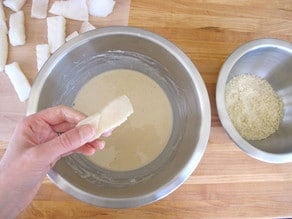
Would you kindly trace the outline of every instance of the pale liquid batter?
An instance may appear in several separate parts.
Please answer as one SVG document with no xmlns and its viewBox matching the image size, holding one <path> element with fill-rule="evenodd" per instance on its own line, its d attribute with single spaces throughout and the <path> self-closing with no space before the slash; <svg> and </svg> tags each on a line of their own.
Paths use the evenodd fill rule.
<svg viewBox="0 0 292 219">
<path fill-rule="evenodd" d="M 88 157 L 92 162 L 107 169 L 119 171 L 125 171 L 139 168 L 147 164 L 156 158 L 162 151 L 166 145 L 171 134 L 173 118 L 172 109 L 168 99 L 161 87 L 153 80 L 149 77 L 137 71 L 122 69 L 105 72 L 91 79 L 79 92 L 74 102 L 74 108 L 89 115 L 100 111 L 104 105 L 119 96 L 124 95 L 128 96 L 134 108 L 134 113 L 129 117 L 127 121 L 113 131 L 111 137 L 105 138 L 106 144 L 104 150 L 99 150 L 93 155 Z"/>
</svg>

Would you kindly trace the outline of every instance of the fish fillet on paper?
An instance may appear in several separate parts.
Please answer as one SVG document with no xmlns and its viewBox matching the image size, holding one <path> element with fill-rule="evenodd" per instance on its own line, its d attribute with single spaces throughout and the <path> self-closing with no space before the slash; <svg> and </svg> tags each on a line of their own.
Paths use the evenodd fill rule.
<svg viewBox="0 0 292 219">
<path fill-rule="evenodd" d="M 26 0 L 6 0 L 2 2 L 4 3 L 3 4 L 7 7 L 16 12 L 20 10 L 23 6 L 25 4 Z"/>
<path fill-rule="evenodd" d="M 5 33 L 7 33 L 8 29 L 7 30 L 6 19 L 5 13 L 4 11 L 2 2 L 0 0 L 0 29 L 4 30 Z"/>
<path fill-rule="evenodd" d="M 18 63 L 16 62 L 14 62 L 5 66 L 5 72 L 9 78 L 18 96 L 20 101 L 22 102 L 26 101 L 29 97 L 30 92 L 31 90 L 31 86 L 27 78 L 23 72 L 22 71 Z"/>
<path fill-rule="evenodd" d="M 88 9 L 87 4 L 85 0 L 68 0 L 66 1 L 55 1 L 49 11 L 49 12 L 53 14 L 62 16 L 66 18 L 75 20 L 84 21 L 88 21 L 89 18 L 88 13 Z"/>
<path fill-rule="evenodd" d="M 49 0 L 32 0 L 31 13 L 31 17 L 35 18 L 42 19 L 47 17 L 47 12 Z"/>
<path fill-rule="evenodd" d="M 130 116 L 133 112 L 133 107 L 128 97 L 124 95 L 115 99 L 110 102 L 102 109 L 100 113 L 93 114 L 93 115 L 88 117 L 77 124 L 77 126 L 88 124 L 92 125 L 95 129 L 96 130 L 96 134 L 93 139 L 95 139 L 99 138 L 102 134 L 111 130 L 119 126 L 124 122 L 127 120 L 128 116 Z"/>
<path fill-rule="evenodd" d="M 61 46 L 65 43 L 65 36 L 66 24 L 66 20 L 64 17 L 60 16 L 55 16 L 51 17 L 47 17 L 47 33 L 48 43 L 50 48 L 50 52 L 53 53 Z"/>
<path fill-rule="evenodd" d="M 79 32 L 82 33 L 84 33 L 91 30 L 96 29 L 96 27 L 89 23 L 90 22 L 84 21 L 81 25 Z"/>
<path fill-rule="evenodd" d="M 18 12 L 11 14 L 9 20 L 9 29 L 8 34 L 10 43 L 12 46 L 16 46 L 23 45 L 26 43 L 25 26 L 25 21 L 24 12 L 22 11 L 18 11 Z"/>
<path fill-rule="evenodd" d="M 7 34 L 5 29 L 0 29 L 0 71 L 1 73 L 4 69 L 7 61 L 8 51 L 8 39 Z"/>
</svg>

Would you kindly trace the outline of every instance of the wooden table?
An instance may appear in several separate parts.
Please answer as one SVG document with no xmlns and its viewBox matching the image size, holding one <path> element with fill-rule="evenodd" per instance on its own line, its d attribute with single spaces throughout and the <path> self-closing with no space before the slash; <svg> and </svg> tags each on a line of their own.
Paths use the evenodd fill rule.
<svg viewBox="0 0 292 219">
<path fill-rule="evenodd" d="M 106 19 L 91 19 L 92 23 L 98 26 L 118 24 L 141 27 L 159 34 L 176 44 L 187 54 L 196 65 L 206 83 L 212 107 L 212 123 L 211 134 L 207 149 L 198 167 L 186 183 L 166 198 L 150 205 L 133 209 L 121 210 L 115 210 L 105 209 L 88 205 L 79 201 L 60 190 L 46 178 L 31 205 L 18 218 L 165 218 L 232 218 L 236 217 L 257 218 L 292 217 L 292 164 L 270 164 L 261 162 L 251 158 L 241 151 L 230 139 L 222 127 L 218 118 L 215 103 L 215 90 L 218 73 L 224 61 L 233 50 L 243 43 L 258 38 L 269 37 L 292 41 L 292 0 L 269 1 L 261 0 L 240 0 L 236 1 L 228 0 L 131 0 L 117 0 L 117 6 L 113 15 Z M 0 116 L 1 120 L 0 131 L 1 140 L 0 145 L 0 157 L 4 152 L 9 138 L 16 124 L 25 113 L 26 104 L 20 103 L 17 98 L 10 83 L 5 75 L 0 74 Z M 32 83 L 35 76 L 36 68 L 34 53 L 34 45 L 46 42 L 46 27 L 42 21 L 29 19 L 30 1 L 25 6 L 28 44 L 21 48 L 10 48 L 9 62 L 18 60 Z M 68 34 L 81 23 L 69 21 Z"/>
</svg>

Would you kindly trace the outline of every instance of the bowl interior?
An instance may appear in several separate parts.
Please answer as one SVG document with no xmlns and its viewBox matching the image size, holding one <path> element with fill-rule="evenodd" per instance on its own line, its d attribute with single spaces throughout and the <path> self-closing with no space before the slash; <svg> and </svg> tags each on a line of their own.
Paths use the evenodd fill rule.
<svg viewBox="0 0 292 219">
<path fill-rule="evenodd" d="M 225 63 L 220 73 L 220 78 L 217 86 L 220 86 L 222 91 L 219 91 L 220 87 L 217 87 L 218 95 L 217 93 L 218 100 L 224 101 L 224 103 L 220 105 L 219 101 L 217 101 L 218 111 L 221 115 L 221 121 L 226 130 L 239 146 L 253 156 L 264 161 L 277 162 L 292 161 L 292 77 L 291 71 L 292 67 L 292 47 L 290 43 L 278 40 L 258 40 L 249 43 L 235 51 Z M 265 139 L 257 141 L 247 141 L 241 138 L 231 123 L 231 121 L 227 115 L 227 111 L 225 105 L 224 94 L 226 84 L 234 77 L 241 74 L 253 74 L 261 77 L 268 81 L 281 98 L 284 106 L 284 113 L 282 122 L 280 124 L 278 131 Z M 254 147 L 259 150 L 254 150 L 250 147 Z M 280 155 L 288 155 L 285 158 Z M 272 157 L 272 155 L 279 155 L 279 156 Z M 267 153 L 262 155 L 261 152 Z"/>
<path fill-rule="evenodd" d="M 205 149 L 209 134 L 210 125 L 209 104 L 206 90 L 196 69 L 184 55 L 172 44 L 157 36 L 146 32 L 140 32 L 136 30 L 127 32 L 113 30 L 113 31 L 98 30 L 84 34 L 66 44 L 45 64 L 36 81 L 30 99 L 29 106 L 32 112 L 60 104 L 71 106 L 78 92 L 85 83 L 102 72 L 114 69 L 130 69 L 142 72 L 156 81 L 163 89 L 169 98 L 173 111 L 173 130 L 167 146 L 157 159 L 145 166 L 136 170 L 120 172 L 107 170 L 93 164 L 84 155 L 76 154 L 60 159 L 48 175 L 61 188 L 78 198 L 89 203 L 105 207 L 130 207 L 142 205 L 159 199 L 170 193 L 188 177 L 197 165 Z"/>
</svg>

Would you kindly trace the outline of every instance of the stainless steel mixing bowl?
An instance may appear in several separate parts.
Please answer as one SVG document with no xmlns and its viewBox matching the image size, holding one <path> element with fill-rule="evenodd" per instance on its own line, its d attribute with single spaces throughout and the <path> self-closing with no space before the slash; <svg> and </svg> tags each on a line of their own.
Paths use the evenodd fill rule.
<svg viewBox="0 0 292 219">
<path fill-rule="evenodd" d="M 112 208 L 128 208 L 147 204 L 165 197 L 181 185 L 192 173 L 198 164 L 205 150 L 208 141 L 210 129 L 210 104 L 204 83 L 197 69 L 182 51 L 165 39 L 153 33 L 136 28 L 126 27 L 108 27 L 85 33 L 63 45 L 46 63 L 39 73 L 33 85 L 28 104 L 27 114 L 31 114 L 52 106 L 62 104 L 71 106 L 77 93 L 84 84 L 95 76 L 108 70 L 117 69 L 131 69 L 139 71 L 154 79 L 165 91 L 171 103 L 173 111 L 173 127 L 171 136 L 168 143 L 162 153 L 154 161 L 143 167 L 135 170 L 121 172 L 104 169 L 92 163 L 83 155 L 75 154 L 61 159 L 48 173 L 49 178 L 64 191 L 81 200 L 94 205 Z"/>
<path fill-rule="evenodd" d="M 244 151 L 251 156 L 262 161 L 273 163 L 283 163 L 292 161 L 292 43 L 275 39 L 260 39 L 249 42 L 236 49 L 225 62 L 220 71 L 216 91 L 216 100 L 219 117 L 224 128 L 237 145 Z M 254 141 L 248 141 L 241 137 L 233 125 L 228 115 L 225 103 L 225 87 L 229 80 L 240 74 L 255 74 L 268 81 L 282 99 L 284 106 L 284 114 L 282 122 L 280 124 L 279 130 L 264 140 Z"/>
</svg>

